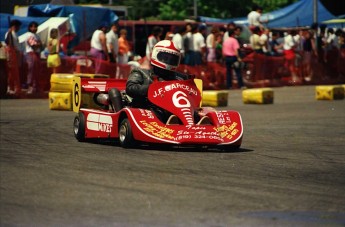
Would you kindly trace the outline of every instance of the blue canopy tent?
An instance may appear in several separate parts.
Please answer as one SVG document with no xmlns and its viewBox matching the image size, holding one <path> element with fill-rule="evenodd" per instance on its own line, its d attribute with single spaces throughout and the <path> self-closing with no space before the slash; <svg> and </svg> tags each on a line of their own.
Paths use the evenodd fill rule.
<svg viewBox="0 0 345 227">
<path fill-rule="evenodd" d="M 43 23 L 44 22 L 48 19 L 50 18 L 46 17 L 38 17 L 40 18 L 34 17 L 25 17 L 15 16 L 11 14 L 8 14 L 0 13 L 0 41 L 4 41 L 5 39 L 5 35 L 9 28 L 9 23 L 10 21 L 15 19 L 20 21 L 22 24 L 20 29 L 18 33 L 18 35 L 21 35 L 27 32 L 28 30 L 28 26 L 30 22 L 35 21 L 39 24 Z"/>
<path fill-rule="evenodd" d="M 54 5 L 48 4 L 42 4 L 40 5 L 34 5 L 29 7 L 28 12 L 28 17 L 69 17 L 72 29 L 76 36 L 70 44 L 73 46 L 86 39 L 90 38 L 94 31 L 101 25 L 105 23 L 109 24 L 114 22 L 118 20 L 118 16 L 112 11 L 108 9 L 96 7 L 69 6 Z"/>
<path fill-rule="evenodd" d="M 266 26 L 270 28 L 287 27 L 291 27 L 310 26 L 313 22 L 313 0 L 301 0 L 284 8 L 264 14 L 260 17 L 264 20 L 268 20 Z M 248 24 L 247 17 L 227 19 L 214 18 L 204 17 L 199 17 L 200 21 L 205 22 L 214 22 L 225 23 L 234 22 L 238 24 Z M 323 21 L 332 19 L 337 18 L 329 12 L 322 4 L 319 0 L 317 9 L 318 18 L 318 23 L 321 23 Z"/>
<path fill-rule="evenodd" d="M 31 21 L 35 21 L 39 24 L 41 24 L 47 20 L 52 17 L 68 17 L 70 21 L 71 27 L 71 31 L 69 32 L 75 33 L 75 36 L 70 44 L 72 47 L 89 38 L 90 38 L 94 31 L 101 25 L 105 23 L 109 24 L 118 20 L 118 16 L 112 11 L 108 9 L 96 7 L 68 6 L 45 4 L 39 5 L 33 5 L 28 8 L 28 12 L 27 17 L 21 17 L 8 14 L 0 14 L 1 24 L 1 34 L 0 40 L 4 40 L 5 33 L 6 33 L 9 27 L 9 20 L 16 19 L 22 22 L 21 30 L 19 31 L 19 35 L 24 34 L 27 30 L 28 25 Z"/>
</svg>

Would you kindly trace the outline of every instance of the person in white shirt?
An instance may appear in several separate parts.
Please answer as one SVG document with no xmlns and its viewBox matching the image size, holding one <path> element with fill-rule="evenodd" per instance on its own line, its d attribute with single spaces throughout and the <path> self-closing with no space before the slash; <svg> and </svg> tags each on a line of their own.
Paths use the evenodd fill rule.
<svg viewBox="0 0 345 227">
<path fill-rule="evenodd" d="M 206 31 L 206 26 L 202 25 L 201 24 L 198 28 L 197 24 L 193 29 L 193 42 L 194 60 L 194 65 L 200 65 L 205 61 L 206 47 L 205 39 L 202 33 Z"/>
<path fill-rule="evenodd" d="M 175 33 L 172 39 L 173 44 L 174 42 L 175 47 L 176 47 L 180 50 L 181 56 L 182 57 L 181 62 L 183 62 L 183 60 L 182 60 L 184 56 L 185 52 L 183 40 L 183 36 L 181 35 L 183 35 L 185 31 L 185 27 L 181 26 L 180 26 L 176 28 Z"/>
<path fill-rule="evenodd" d="M 295 57 L 296 57 L 295 53 L 295 49 L 296 43 L 294 39 L 295 31 L 292 31 L 290 30 L 285 34 L 284 39 L 284 45 L 283 45 L 285 60 L 285 65 L 289 70 L 291 74 L 293 81 L 295 81 L 298 79 L 296 74 L 295 63 Z"/>
<path fill-rule="evenodd" d="M 261 43 L 263 53 L 266 54 L 269 52 L 269 31 L 270 33 L 269 29 L 267 29 L 265 28 L 262 32 L 262 34 L 260 36 L 260 45 Z"/>
<path fill-rule="evenodd" d="M 263 23 L 266 23 L 267 21 L 261 19 L 261 15 L 262 15 L 263 8 L 257 5 L 254 5 L 252 11 L 247 15 L 249 27 L 251 30 L 256 27 L 264 28 Z"/>
<path fill-rule="evenodd" d="M 101 60 L 108 60 L 108 52 L 106 44 L 106 37 L 105 35 L 108 28 L 108 24 L 104 23 L 93 33 L 91 40 L 91 45 L 90 54 L 95 60 L 95 73 L 100 73 L 101 65 Z"/>
<path fill-rule="evenodd" d="M 28 67 L 27 83 L 28 89 L 26 93 L 31 94 L 36 91 L 37 87 L 37 76 L 39 75 L 40 69 L 40 54 L 42 47 L 42 43 L 40 37 L 36 34 L 38 29 L 38 23 L 36 22 L 31 22 L 28 27 L 28 31 L 29 31 L 26 37 L 25 44 L 25 56 Z"/>
<path fill-rule="evenodd" d="M 118 25 L 117 22 L 114 22 L 111 27 L 110 31 L 106 33 L 106 39 L 108 54 L 110 61 L 110 62 L 114 63 L 118 62 L 117 58 L 118 52 L 118 37 L 117 33 L 118 29 Z"/>
<path fill-rule="evenodd" d="M 148 38 L 147 44 L 146 47 L 146 55 L 148 61 L 149 59 L 150 61 L 153 48 L 156 44 L 157 43 L 161 40 L 161 36 L 163 32 L 163 29 L 161 27 L 155 26 L 153 29 L 152 33 Z"/>
</svg>

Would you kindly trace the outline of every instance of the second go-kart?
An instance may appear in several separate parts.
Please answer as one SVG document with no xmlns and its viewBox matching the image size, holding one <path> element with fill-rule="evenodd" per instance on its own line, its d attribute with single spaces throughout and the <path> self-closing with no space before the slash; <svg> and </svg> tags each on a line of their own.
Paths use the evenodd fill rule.
<svg viewBox="0 0 345 227">
<path fill-rule="evenodd" d="M 126 147 L 131 147 L 143 143 L 149 143 L 183 145 L 197 145 L 217 147 L 223 149 L 227 149 L 240 148 L 243 134 L 243 129 L 241 117 L 237 111 L 229 110 L 218 110 L 208 107 L 202 107 L 202 85 L 197 87 L 195 79 L 157 82 L 152 83 L 149 88 L 148 94 L 148 98 L 151 103 L 158 108 L 169 114 L 167 121 L 163 121 L 157 114 L 157 112 L 150 108 L 132 108 L 129 99 L 125 98 L 126 94 L 122 91 L 123 99 L 121 104 L 122 108 L 118 111 L 114 111 L 111 106 L 107 97 L 109 90 L 114 87 L 121 91 L 125 90 L 125 81 L 120 81 L 113 79 L 97 79 L 77 78 L 74 87 L 74 111 L 78 113 L 74 120 L 74 134 L 78 141 L 83 141 L 94 138 L 103 139 L 111 139 L 118 140 L 121 146 Z M 92 100 L 96 100 L 100 95 L 104 97 L 106 101 L 99 105 L 99 108 L 91 107 L 83 108 L 81 101 L 82 94 L 91 94 L 96 97 Z"/>
</svg>

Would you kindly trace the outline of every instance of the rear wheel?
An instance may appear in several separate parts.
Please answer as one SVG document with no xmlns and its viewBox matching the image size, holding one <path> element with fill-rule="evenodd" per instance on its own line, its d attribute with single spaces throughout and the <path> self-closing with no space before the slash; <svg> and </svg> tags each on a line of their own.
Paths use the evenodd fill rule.
<svg viewBox="0 0 345 227">
<path fill-rule="evenodd" d="M 85 117 L 83 113 L 81 111 L 74 119 L 73 129 L 75 137 L 79 142 L 81 142 L 85 141 Z"/>
<path fill-rule="evenodd" d="M 133 136 L 131 126 L 129 120 L 126 118 L 122 120 L 119 127 L 119 141 L 121 146 L 125 148 L 132 147 L 135 145 L 135 140 Z"/>
</svg>

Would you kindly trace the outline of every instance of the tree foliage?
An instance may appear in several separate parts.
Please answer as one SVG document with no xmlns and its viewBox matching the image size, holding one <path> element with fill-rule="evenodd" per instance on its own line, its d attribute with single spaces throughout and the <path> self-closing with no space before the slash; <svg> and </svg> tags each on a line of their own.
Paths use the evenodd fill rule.
<svg viewBox="0 0 345 227">
<path fill-rule="evenodd" d="M 219 18 L 223 18 L 246 17 L 251 10 L 253 5 L 257 4 L 263 7 L 265 12 L 275 10 L 290 4 L 299 0 L 225 0 L 150 0 L 112 0 L 114 5 L 122 5 L 129 6 L 129 19 L 139 19 L 174 20 L 181 20 L 191 18 L 194 16 L 194 1 L 197 3 L 197 15 L 202 16 Z M 100 3 L 105 4 L 105 2 L 109 2 L 109 0 L 78 0 L 82 3 Z"/>
</svg>

